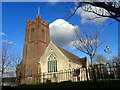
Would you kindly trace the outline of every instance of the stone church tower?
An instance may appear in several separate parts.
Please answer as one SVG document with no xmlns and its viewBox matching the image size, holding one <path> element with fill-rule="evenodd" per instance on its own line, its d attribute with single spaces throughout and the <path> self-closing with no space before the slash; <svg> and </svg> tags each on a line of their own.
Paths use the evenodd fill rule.
<svg viewBox="0 0 120 90">
<path fill-rule="evenodd" d="M 24 78 L 22 79 L 22 83 L 31 82 L 36 82 L 36 79 L 34 75 L 37 75 L 38 71 L 37 73 L 38 69 L 38 59 L 39 61 L 44 52 L 50 41 L 50 32 L 49 28 L 48 21 L 46 21 L 42 20 L 40 15 L 38 15 L 40 14 L 36 15 L 36 19 L 31 20 L 29 19 L 27 20 L 26 31 L 24 46 L 23 51 L 23 58 L 21 64 L 23 69 L 21 70 L 23 70 L 21 74 L 23 74 L 20 76 L 25 77 L 29 77 L 29 76 L 33 78 Z"/>
</svg>

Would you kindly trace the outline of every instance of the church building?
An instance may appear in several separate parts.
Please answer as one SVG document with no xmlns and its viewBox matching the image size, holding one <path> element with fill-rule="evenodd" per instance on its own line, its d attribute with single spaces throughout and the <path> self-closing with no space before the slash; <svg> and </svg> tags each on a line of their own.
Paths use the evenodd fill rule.
<svg viewBox="0 0 120 90">
<path fill-rule="evenodd" d="M 25 43 L 24 41 L 23 55 L 21 63 L 18 65 L 16 73 L 17 73 L 17 78 L 21 84 L 35 83 L 39 81 L 40 82 L 44 82 L 43 80 L 43 76 L 46 72 L 48 74 L 51 73 L 56 73 L 66 69 L 66 70 L 74 68 L 83 67 L 88 67 L 88 62 L 87 57 L 81 58 L 75 55 L 68 51 L 57 45 L 51 41 L 50 40 L 50 32 L 49 25 L 48 21 L 46 21 L 42 20 L 41 16 L 38 14 L 37 16 L 36 14 L 36 19 L 30 20 L 29 18 L 27 21 L 26 28 Z M 44 76 L 47 78 L 45 79 L 50 79 L 52 82 L 52 78 L 50 77 Z M 60 81 L 59 75 L 57 76 L 59 80 Z M 60 80 L 63 81 L 65 81 L 65 79 Z"/>
</svg>

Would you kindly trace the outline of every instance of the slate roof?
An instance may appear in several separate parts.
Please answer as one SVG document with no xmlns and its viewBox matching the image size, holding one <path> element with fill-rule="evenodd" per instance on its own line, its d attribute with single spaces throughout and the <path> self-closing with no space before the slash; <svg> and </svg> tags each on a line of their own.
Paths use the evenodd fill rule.
<svg viewBox="0 0 120 90">
<path fill-rule="evenodd" d="M 83 67 L 85 67 L 87 62 L 87 57 L 81 58 L 66 50 L 59 46 L 54 43 L 54 44 L 66 57 L 70 60 L 75 63 L 81 63 Z"/>
</svg>

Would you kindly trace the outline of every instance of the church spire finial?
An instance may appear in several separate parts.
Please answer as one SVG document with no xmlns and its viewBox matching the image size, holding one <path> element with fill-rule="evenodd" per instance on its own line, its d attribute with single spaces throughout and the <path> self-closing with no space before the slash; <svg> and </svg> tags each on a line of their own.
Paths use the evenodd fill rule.
<svg viewBox="0 0 120 90">
<path fill-rule="evenodd" d="M 38 5 L 38 14 L 40 14 L 40 7 Z"/>
</svg>

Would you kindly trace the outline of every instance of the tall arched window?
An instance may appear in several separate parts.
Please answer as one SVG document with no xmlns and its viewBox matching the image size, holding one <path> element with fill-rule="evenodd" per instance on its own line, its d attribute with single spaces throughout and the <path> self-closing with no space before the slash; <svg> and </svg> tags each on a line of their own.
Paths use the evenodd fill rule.
<svg viewBox="0 0 120 90">
<path fill-rule="evenodd" d="M 57 72 L 57 64 L 56 55 L 54 54 L 50 54 L 50 56 L 48 58 L 48 72 Z"/>
</svg>

